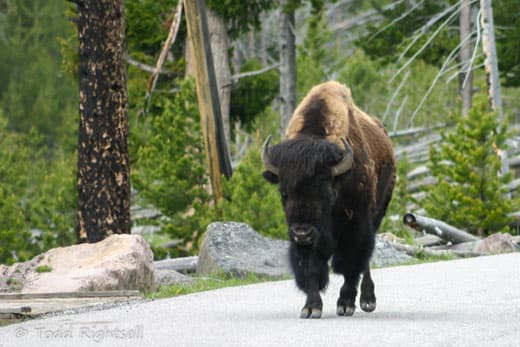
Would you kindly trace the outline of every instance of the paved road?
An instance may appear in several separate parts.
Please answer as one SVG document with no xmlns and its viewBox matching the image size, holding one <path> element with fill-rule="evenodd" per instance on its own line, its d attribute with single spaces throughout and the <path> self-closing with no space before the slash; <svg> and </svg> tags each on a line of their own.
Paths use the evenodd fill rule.
<svg viewBox="0 0 520 347">
<path fill-rule="evenodd" d="M 231 288 L 121 307 L 108 310 L 37 320 L 0 328 L 0 347 L 23 346 L 231 346 L 427 346 L 520 346 L 520 253 L 427 264 L 379 269 L 373 272 L 378 302 L 376 311 L 370 314 L 357 310 L 353 317 L 336 317 L 335 305 L 341 277 L 333 277 L 324 299 L 323 317 L 319 320 L 304 320 L 297 318 L 305 297 L 296 290 L 292 280 Z"/>
</svg>

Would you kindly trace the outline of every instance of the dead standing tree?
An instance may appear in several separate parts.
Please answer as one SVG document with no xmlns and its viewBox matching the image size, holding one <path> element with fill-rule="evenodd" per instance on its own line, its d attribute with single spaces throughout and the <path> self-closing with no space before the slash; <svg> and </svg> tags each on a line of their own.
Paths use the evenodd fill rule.
<svg viewBox="0 0 520 347">
<path fill-rule="evenodd" d="M 279 30 L 280 82 L 280 100 L 281 130 L 283 134 L 290 118 L 296 106 L 296 61 L 295 36 L 293 31 L 295 22 L 294 9 L 291 8 L 289 0 L 280 0 L 279 25 Z"/>
<path fill-rule="evenodd" d="M 90 1 L 76 0 L 79 17 L 77 21 L 79 40 L 79 73 L 80 103 L 79 107 L 80 119 L 78 143 L 78 163 L 77 184 L 78 188 L 77 235 L 79 242 L 97 242 L 113 234 L 130 233 L 130 201 L 129 162 L 127 142 L 128 133 L 126 69 L 125 60 L 125 13 L 123 0 L 108 0 Z"/>
</svg>

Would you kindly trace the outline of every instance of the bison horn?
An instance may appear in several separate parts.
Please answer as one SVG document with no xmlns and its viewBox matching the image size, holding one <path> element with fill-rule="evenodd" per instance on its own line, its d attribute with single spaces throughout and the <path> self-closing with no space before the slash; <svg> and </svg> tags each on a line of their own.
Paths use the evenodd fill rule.
<svg viewBox="0 0 520 347">
<path fill-rule="evenodd" d="M 266 170 L 269 171 L 278 176 L 279 172 L 278 168 L 272 164 L 271 163 L 269 159 L 269 144 L 271 139 L 271 135 L 269 135 L 265 141 L 263 145 L 261 157 L 263 163 Z"/>
<path fill-rule="evenodd" d="M 353 152 L 352 148 L 345 138 L 341 138 L 342 141 L 345 147 L 345 152 L 343 158 L 339 163 L 332 167 L 332 172 L 333 176 L 337 176 L 342 174 L 346 172 L 352 167 L 353 161 Z"/>
</svg>

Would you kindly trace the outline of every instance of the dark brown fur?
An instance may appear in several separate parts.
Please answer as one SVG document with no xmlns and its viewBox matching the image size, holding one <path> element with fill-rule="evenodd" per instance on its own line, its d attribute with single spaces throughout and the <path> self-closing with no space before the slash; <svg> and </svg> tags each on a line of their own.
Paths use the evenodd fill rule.
<svg viewBox="0 0 520 347">
<path fill-rule="evenodd" d="M 267 180 L 279 185 L 291 239 L 290 258 L 297 285 L 307 294 L 307 300 L 302 312 L 303 318 L 321 316 L 322 304 L 319 291 L 325 289 L 328 282 L 328 260 L 332 255 L 332 266 L 334 271 L 343 275 L 345 279 L 337 305 L 338 315 L 351 315 L 354 311 L 354 305 L 360 273 L 364 273 L 361 289 L 361 308 L 369 312 L 375 309 L 374 285 L 371 279 L 368 263 L 374 247 L 375 233 L 385 213 L 391 197 L 395 179 L 395 163 L 391 141 L 381 123 L 356 107 L 351 97 L 350 90 L 345 86 L 336 82 L 327 82 L 314 87 L 298 106 L 288 126 L 286 133 L 287 140 L 272 148 L 269 154 L 269 160 L 278 170 L 278 175 L 268 172 L 263 173 Z M 346 139 L 352 148 L 354 161 L 350 171 L 335 177 L 331 173 L 331 168 L 343 158 L 345 148 L 340 138 Z"/>
</svg>

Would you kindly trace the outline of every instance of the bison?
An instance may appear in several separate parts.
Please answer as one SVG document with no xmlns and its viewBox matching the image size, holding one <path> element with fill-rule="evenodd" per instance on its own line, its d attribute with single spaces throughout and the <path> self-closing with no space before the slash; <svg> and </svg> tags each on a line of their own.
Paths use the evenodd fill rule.
<svg viewBox="0 0 520 347">
<path fill-rule="evenodd" d="M 344 282 L 337 301 L 337 315 L 350 316 L 354 314 L 358 283 L 362 272 L 360 303 L 361 310 L 372 312 L 376 307 L 376 299 L 369 266 L 369 261 L 374 248 L 376 232 L 381 222 L 391 198 L 395 180 L 395 162 L 392 144 L 382 124 L 376 119 L 366 114 L 354 104 L 350 91 L 345 85 L 332 81 L 314 86 L 294 112 L 285 134 L 286 140 L 275 146 L 269 147 L 270 137 L 265 141 L 262 152 L 262 159 L 265 169 L 263 177 L 273 184 L 278 184 L 287 224 L 290 243 L 289 250 L 290 262 L 297 286 L 306 294 L 306 302 L 301 311 L 301 318 L 321 318 L 323 304 L 320 294 L 328 285 L 328 261 L 332 257 L 332 270 L 344 276 Z"/>
</svg>

